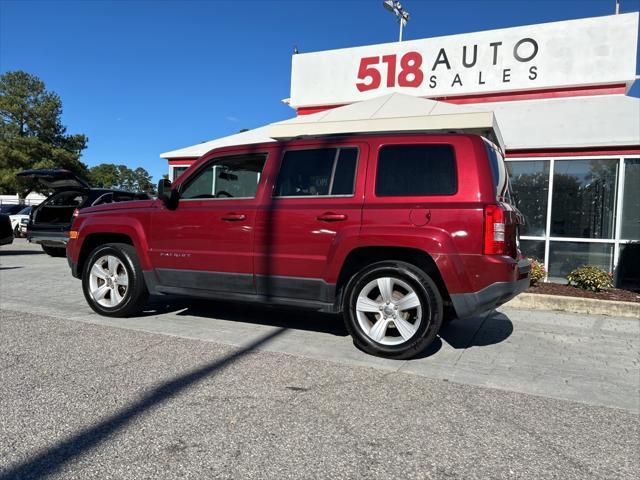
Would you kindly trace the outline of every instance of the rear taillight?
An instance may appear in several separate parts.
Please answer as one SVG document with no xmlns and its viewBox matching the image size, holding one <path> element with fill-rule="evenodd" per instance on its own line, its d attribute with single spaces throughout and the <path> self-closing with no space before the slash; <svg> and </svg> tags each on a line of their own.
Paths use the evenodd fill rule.
<svg viewBox="0 0 640 480">
<path fill-rule="evenodd" d="M 79 209 L 77 208 L 73 210 L 72 218 L 76 218 L 79 214 Z"/>
<path fill-rule="evenodd" d="M 484 228 L 484 254 L 493 255 L 506 255 L 505 230 L 505 216 L 504 211 L 499 205 L 487 205 L 484 210 L 484 217 L 485 221 Z"/>
</svg>

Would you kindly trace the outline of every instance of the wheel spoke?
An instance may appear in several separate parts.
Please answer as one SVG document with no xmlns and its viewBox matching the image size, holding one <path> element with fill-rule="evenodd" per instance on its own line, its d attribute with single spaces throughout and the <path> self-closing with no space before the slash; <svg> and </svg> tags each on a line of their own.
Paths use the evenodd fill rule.
<svg viewBox="0 0 640 480">
<path fill-rule="evenodd" d="M 104 299 L 105 296 L 110 289 L 105 285 L 107 284 L 103 284 L 103 285 L 99 287 L 91 292 L 95 300 L 99 301 L 100 300 Z"/>
<path fill-rule="evenodd" d="M 125 274 L 119 275 L 116 278 L 116 284 L 122 286 L 128 286 L 128 276 L 125 272 Z"/>
<path fill-rule="evenodd" d="M 383 301 L 387 303 L 392 301 L 393 297 L 392 298 L 393 288 L 392 279 L 388 277 L 384 277 L 377 279 L 378 289 L 379 287 L 381 298 L 382 296 Z"/>
<path fill-rule="evenodd" d="M 395 326 L 398 331 L 405 341 L 410 339 L 414 335 L 416 328 L 410 323 L 404 319 L 399 316 L 393 320 Z"/>
<path fill-rule="evenodd" d="M 380 304 L 363 295 L 359 297 L 357 301 L 356 308 L 358 311 L 375 313 L 379 312 L 380 308 Z"/>
<path fill-rule="evenodd" d="M 109 256 L 107 257 L 108 269 L 109 273 L 112 275 L 116 274 L 118 264 L 118 260 L 114 257 L 113 256 Z"/>
<path fill-rule="evenodd" d="M 385 337 L 389 321 L 390 320 L 384 319 L 379 319 L 372 327 L 369 333 L 370 336 L 374 341 L 379 342 Z"/>
<path fill-rule="evenodd" d="M 99 278 L 104 280 L 108 276 L 108 272 L 105 271 L 102 267 L 102 266 L 97 263 L 95 263 L 92 268 L 91 270 L 91 274 Z"/>
<path fill-rule="evenodd" d="M 415 292 L 409 293 L 399 300 L 395 302 L 399 310 L 402 311 L 408 310 L 420 306 L 420 301 L 418 297 Z"/>
</svg>

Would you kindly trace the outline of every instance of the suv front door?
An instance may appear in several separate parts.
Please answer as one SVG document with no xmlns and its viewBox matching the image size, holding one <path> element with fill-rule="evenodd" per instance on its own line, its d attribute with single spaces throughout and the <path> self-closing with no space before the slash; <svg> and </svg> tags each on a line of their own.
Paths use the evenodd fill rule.
<svg viewBox="0 0 640 480">
<path fill-rule="evenodd" d="M 150 254 L 156 273 L 156 279 L 161 287 L 168 287 L 177 293 L 182 289 L 227 292 L 255 294 L 252 254 L 258 191 L 267 154 L 242 154 L 215 158 L 205 163 L 179 185 L 180 199 L 176 210 L 170 210 L 158 201 L 158 210 L 153 214 L 150 243 Z"/>
</svg>

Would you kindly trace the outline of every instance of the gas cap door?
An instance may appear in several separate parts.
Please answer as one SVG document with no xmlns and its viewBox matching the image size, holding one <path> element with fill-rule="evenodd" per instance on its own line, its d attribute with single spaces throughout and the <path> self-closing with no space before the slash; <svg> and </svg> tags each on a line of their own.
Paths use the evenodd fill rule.
<svg viewBox="0 0 640 480">
<path fill-rule="evenodd" d="M 427 224 L 431 219 L 431 210 L 423 208 L 415 208 L 410 211 L 410 222 L 415 226 L 423 226 Z"/>
</svg>

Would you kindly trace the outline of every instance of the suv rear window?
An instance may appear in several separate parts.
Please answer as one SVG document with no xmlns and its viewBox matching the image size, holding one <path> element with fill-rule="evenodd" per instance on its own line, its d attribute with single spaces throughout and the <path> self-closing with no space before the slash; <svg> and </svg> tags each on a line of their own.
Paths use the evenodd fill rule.
<svg viewBox="0 0 640 480">
<path fill-rule="evenodd" d="M 278 197 L 305 196 L 323 196 L 352 195 L 354 191 L 355 176 L 358 152 L 357 148 L 330 148 L 288 151 L 284 154 L 274 193 Z"/>
<path fill-rule="evenodd" d="M 414 196 L 451 195 L 457 192 L 457 177 L 455 157 L 453 148 L 449 145 L 396 145 L 382 147 L 379 153 L 376 180 L 376 196 Z"/>
</svg>

